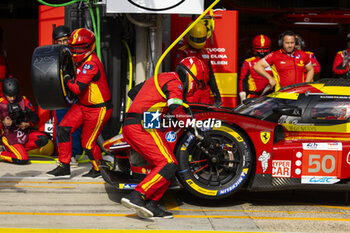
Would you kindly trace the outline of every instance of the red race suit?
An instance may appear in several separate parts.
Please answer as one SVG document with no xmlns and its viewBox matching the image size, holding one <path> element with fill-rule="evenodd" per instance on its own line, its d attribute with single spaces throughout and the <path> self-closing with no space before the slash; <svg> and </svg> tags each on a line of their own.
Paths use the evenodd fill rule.
<svg viewBox="0 0 350 233">
<path fill-rule="evenodd" d="M 68 81 L 67 87 L 78 96 L 78 101 L 74 104 L 73 104 L 60 123 L 58 127 L 59 157 L 59 161 L 69 165 L 72 154 L 72 133 L 82 125 L 81 143 L 86 155 L 88 156 L 91 161 L 93 168 L 97 171 L 99 171 L 97 161 L 102 159 L 101 151 L 99 147 L 96 143 L 97 139 L 103 128 L 110 118 L 112 114 L 112 109 L 111 96 L 105 73 L 103 66 L 95 52 L 81 63 L 77 65 L 76 74 L 76 79 Z"/>
<path fill-rule="evenodd" d="M 1 151 L 0 158 L 6 161 L 18 164 L 24 164 L 28 162 L 28 156 L 27 151 L 37 149 L 42 147 L 46 145 L 49 141 L 48 137 L 44 133 L 37 131 L 33 130 L 29 127 L 23 130 L 19 129 L 16 125 L 5 127 L 2 123 L 0 129 L 1 127 L 2 142 L 7 151 Z M 38 123 L 39 119 L 32 104 L 23 96 L 21 97 L 17 97 L 15 103 L 17 107 L 18 105 L 24 114 L 21 121 L 30 123 L 30 127 Z M 10 104 L 5 97 L 0 97 L 0 117 L 1 123 L 7 116 L 11 117 L 13 113 L 9 113 L 9 106 Z"/>
<path fill-rule="evenodd" d="M 349 59 L 350 55 L 349 56 L 350 50 L 350 49 L 348 49 L 346 50 L 340 51 L 337 53 L 333 63 L 333 67 L 332 69 L 334 73 L 335 74 L 340 76 L 341 77 L 345 77 L 345 76 L 349 71 L 349 65 L 348 65 L 350 61 Z"/>
<path fill-rule="evenodd" d="M 245 60 L 242 65 L 241 70 L 239 84 L 239 92 L 243 91 L 247 93 L 247 98 L 252 98 L 261 96 L 262 93 L 264 89 L 269 83 L 267 79 L 262 76 L 259 75 L 253 68 L 253 67 L 260 59 L 259 57 L 255 56 Z M 270 65 L 269 67 L 265 69 L 272 77 L 273 75 Z"/>
<path fill-rule="evenodd" d="M 316 75 L 321 71 L 321 67 L 314 53 L 310 51 L 305 51 L 306 53 L 309 57 L 314 69 L 314 75 Z M 305 72 L 306 73 L 306 69 Z M 306 74 L 304 75 L 306 76 Z"/>
<path fill-rule="evenodd" d="M 204 62 L 208 69 L 211 73 L 208 77 L 204 77 L 206 78 L 205 83 L 207 84 L 205 89 L 203 90 L 197 90 L 192 97 L 186 97 L 186 101 L 192 103 L 196 103 L 213 104 L 214 100 L 210 97 L 210 92 L 211 88 L 215 96 L 220 95 L 217 88 L 215 77 L 213 73 L 212 68 L 210 62 L 210 52 L 205 48 L 199 49 L 195 49 L 191 47 L 187 44 L 181 46 L 176 52 L 175 56 L 175 60 L 173 64 L 173 69 L 175 72 L 176 66 L 183 59 L 190 56 L 194 56 L 198 58 Z"/>
<path fill-rule="evenodd" d="M 276 81 L 276 85 L 275 90 L 290 85 L 305 82 L 306 76 L 304 70 L 307 65 L 311 64 L 310 60 L 309 55 L 307 55 L 305 51 L 299 50 L 295 50 L 292 54 L 288 54 L 282 49 L 272 52 L 262 59 L 270 66 L 274 65 L 278 74 L 275 74 Z"/>
<path fill-rule="evenodd" d="M 146 113 L 153 112 L 152 117 L 157 117 L 162 114 L 169 112 L 179 120 L 186 120 L 190 118 L 184 111 L 182 106 L 183 96 L 183 85 L 174 71 L 170 73 L 163 73 L 158 75 L 158 82 L 160 87 L 166 96 L 165 100 L 157 90 L 155 84 L 154 77 L 147 80 L 132 103 L 125 119 L 122 131 L 124 137 L 129 144 L 153 166 L 152 170 L 145 178 L 142 182 L 138 184 L 135 190 L 146 195 L 146 199 L 151 199 L 157 201 L 162 197 L 170 184 L 170 180 L 174 175 L 177 169 L 177 161 L 167 141 L 163 132 L 158 128 L 152 128 L 144 127 L 142 123 Z"/>
</svg>

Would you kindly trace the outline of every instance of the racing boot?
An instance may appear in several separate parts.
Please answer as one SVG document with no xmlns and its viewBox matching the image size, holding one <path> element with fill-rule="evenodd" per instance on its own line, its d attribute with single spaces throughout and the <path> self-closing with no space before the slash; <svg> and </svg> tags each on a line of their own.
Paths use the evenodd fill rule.
<svg viewBox="0 0 350 233">
<path fill-rule="evenodd" d="M 94 170 L 96 169 L 91 168 L 89 172 L 81 176 L 84 177 L 89 177 L 94 178 L 101 177 L 101 172 L 99 171 Z"/>
<path fill-rule="evenodd" d="M 71 165 L 60 162 L 56 168 L 46 173 L 47 175 L 47 176 L 55 178 L 71 178 L 70 167 L 70 166 Z"/>
<path fill-rule="evenodd" d="M 153 217 L 153 212 L 149 210 L 144 206 L 146 206 L 145 201 L 145 195 L 137 191 L 134 191 L 132 192 L 121 199 L 121 201 L 122 205 L 130 209 L 132 209 L 136 211 L 136 212 L 140 217 L 143 216 L 143 218 L 149 218 Z"/>
<path fill-rule="evenodd" d="M 173 218 L 173 214 L 170 212 L 166 211 L 161 208 L 159 203 L 156 201 L 152 200 L 148 200 L 146 201 L 146 205 L 145 207 L 153 213 L 153 217 L 151 217 L 152 219 L 169 219 Z M 137 211 L 138 216 L 141 218 L 150 218 L 150 217 L 144 216 L 143 213 L 144 212 Z"/>
</svg>

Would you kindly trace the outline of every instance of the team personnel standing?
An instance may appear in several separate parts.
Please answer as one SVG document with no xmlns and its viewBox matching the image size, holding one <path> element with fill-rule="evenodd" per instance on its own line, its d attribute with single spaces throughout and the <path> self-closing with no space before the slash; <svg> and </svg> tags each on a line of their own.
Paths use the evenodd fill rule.
<svg viewBox="0 0 350 233">
<path fill-rule="evenodd" d="M 158 75 L 158 80 L 159 86 L 164 93 L 166 97 L 165 99 L 157 90 L 154 77 L 147 80 L 132 103 L 126 116 L 123 127 L 123 135 L 127 142 L 150 163 L 153 167 L 152 171 L 137 186 L 134 191 L 121 199 L 122 204 L 128 208 L 134 209 L 141 218 L 149 218 L 154 217 L 169 218 L 173 217 L 172 213 L 165 211 L 158 206 L 158 202 L 166 191 L 170 183 L 171 178 L 174 176 L 177 169 L 177 161 L 168 143 L 165 139 L 164 133 L 159 129 L 144 129 L 142 123 L 144 112 L 153 112 L 152 119 L 158 117 L 163 113 L 169 112 L 179 120 L 186 120 L 190 118 L 184 111 L 182 105 L 184 99 L 186 95 L 191 96 L 199 89 L 204 89 L 206 85 L 204 81 L 208 72 L 205 64 L 199 59 L 195 57 L 187 57 L 180 62 L 176 68 L 176 72 L 164 73 Z"/>
<path fill-rule="evenodd" d="M 350 58 L 349 60 L 350 54 L 349 56 L 350 50 L 350 32 L 347 36 L 347 49 L 343 50 L 338 52 L 334 60 L 333 65 L 333 70 L 334 74 L 341 78 L 350 78 Z"/>
<path fill-rule="evenodd" d="M 267 55 L 270 51 L 271 46 L 271 42 L 270 38 L 265 35 L 261 34 L 256 36 L 253 40 L 252 45 L 254 56 L 245 60 L 242 65 L 241 70 L 239 82 L 239 94 L 241 102 L 247 98 L 259 97 L 262 93 L 265 88 L 269 83 L 267 79 L 259 75 L 253 68 L 253 67 L 259 60 Z M 272 76 L 273 74 L 269 65 L 265 70 Z"/>
<path fill-rule="evenodd" d="M 110 118 L 112 113 L 112 109 L 111 96 L 103 66 L 96 54 L 95 49 L 96 43 L 94 33 L 89 30 L 84 28 L 74 30 L 69 38 L 69 46 L 73 59 L 76 63 L 76 78 L 74 79 L 67 75 L 64 78 L 65 82 L 70 90 L 78 96 L 78 100 L 70 109 L 62 120 L 58 127 L 59 157 L 60 165 L 51 171 L 47 172 L 48 176 L 62 178 L 70 178 L 70 167 L 69 163 L 71 159 L 72 151 L 72 134 L 78 127 L 82 126 L 82 133 L 81 140 L 85 153 L 89 158 L 92 164 L 92 168 L 85 176 L 94 178 L 100 176 L 100 170 L 98 166 L 102 158 L 101 151 L 99 147 L 96 143 L 98 137 L 104 126 Z"/>
<path fill-rule="evenodd" d="M 81 139 L 81 127 L 77 128 L 72 134 L 72 154 L 71 161 L 70 163 L 71 167 L 78 167 L 78 164 L 76 160 L 76 156 L 81 154 L 82 152 Z M 68 40 L 71 33 L 71 30 L 67 27 L 63 25 L 54 28 L 52 36 L 55 44 L 61 44 L 67 46 L 68 46 Z M 61 109 L 55 110 L 56 120 L 54 127 L 54 132 L 56 136 L 57 134 L 57 129 L 59 124 L 67 112 L 68 112 L 69 108 L 63 108 L 65 109 Z"/>
<path fill-rule="evenodd" d="M 309 51 L 305 51 L 305 46 L 306 48 L 305 42 L 302 37 L 298 34 L 296 34 L 296 43 L 295 48 L 299 50 L 304 50 L 309 57 L 314 69 L 314 75 L 316 75 L 321 71 L 321 67 L 313 52 Z M 306 74 L 306 69 L 305 72 Z"/>
<path fill-rule="evenodd" d="M 272 52 L 256 63 L 253 68 L 257 73 L 266 78 L 267 78 L 272 89 L 276 84 L 275 90 L 278 90 L 283 87 L 297 83 L 308 82 L 312 81 L 314 74 L 314 70 L 312 64 L 308 55 L 303 51 L 295 49 L 295 45 L 296 41 L 295 33 L 291 31 L 286 31 L 280 35 L 278 43 L 281 49 Z M 274 65 L 277 72 L 276 77 L 277 81 L 269 74 L 264 70 L 269 66 L 271 66 Z M 307 71 L 305 76 L 304 69 Z"/>
<path fill-rule="evenodd" d="M 0 99 L 0 118 L 1 122 L 0 126 L 3 144 L 7 151 L 0 152 L 0 158 L 5 161 L 17 164 L 26 164 L 28 161 L 28 156 L 27 152 L 31 150 L 40 149 L 39 152 L 44 155 L 52 155 L 53 151 L 53 145 L 52 141 L 48 139 L 47 135 L 41 132 L 33 130 L 31 127 L 38 123 L 39 118 L 32 105 L 25 96 L 19 96 L 19 90 L 20 88 L 17 79 L 10 77 L 12 78 L 5 78 L 2 83 L 3 96 Z"/>
<path fill-rule="evenodd" d="M 186 39 L 187 43 L 176 50 L 174 65 L 173 70 L 174 70 L 179 62 L 183 59 L 187 57 L 194 56 L 200 59 L 207 65 L 209 72 L 208 76 L 204 78 L 207 85 L 206 84 L 206 89 L 197 91 L 193 96 L 187 98 L 187 102 L 200 103 L 211 104 L 215 104 L 215 106 L 221 106 L 221 98 L 220 93 L 218 89 L 214 74 L 212 69 L 210 57 L 210 53 L 205 47 L 206 42 L 207 38 L 208 29 L 202 22 L 198 22 L 186 35 Z M 213 102 L 210 97 L 210 89 L 215 96 L 215 101 Z"/>
</svg>

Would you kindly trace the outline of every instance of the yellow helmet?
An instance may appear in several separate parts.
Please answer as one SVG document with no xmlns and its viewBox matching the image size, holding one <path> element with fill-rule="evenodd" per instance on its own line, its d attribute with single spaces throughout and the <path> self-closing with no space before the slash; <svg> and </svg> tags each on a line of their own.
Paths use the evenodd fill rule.
<svg viewBox="0 0 350 233">
<path fill-rule="evenodd" d="M 200 49 L 204 48 L 206 42 L 207 36 L 207 29 L 205 25 L 201 22 L 198 22 L 186 35 L 187 42 L 188 42 L 190 46 L 196 49 Z"/>
</svg>

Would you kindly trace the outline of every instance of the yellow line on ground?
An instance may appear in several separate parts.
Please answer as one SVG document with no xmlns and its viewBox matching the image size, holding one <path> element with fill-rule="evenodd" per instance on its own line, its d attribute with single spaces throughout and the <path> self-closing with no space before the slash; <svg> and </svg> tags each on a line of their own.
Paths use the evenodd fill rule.
<svg viewBox="0 0 350 233">
<path fill-rule="evenodd" d="M 350 218 L 322 218 L 300 217 L 276 217 L 254 216 L 238 216 L 218 215 L 174 215 L 175 218 L 219 218 L 224 219 L 222 218 L 231 219 L 245 219 L 268 220 L 291 220 L 312 221 L 344 221 L 349 222 Z M 22 212 L 0 212 L 0 215 L 24 215 L 57 216 L 91 216 L 95 217 L 97 216 L 102 217 L 100 216 L 109 217 L 128 217 L 137 216 L 134 214 L 113 214 L 91 213 L 54 213 Z"/>
<path fill-rule="evenodd" d="M 1 180 L 0 183 L 35 183 L 40 184 L 38 183 L 53 184 L 106 184 L 106 182 L 89 182 L 81 181 L 83 182 L 78 181 L 74 182 L 70 181 L 65 182 L 63 181 L 5 181 Z"/>
<path fill-rule="evenodd" d="M 330 206 L 318 205 L 316 205 L 320 207 L 331 208 L 337 209 L 350 210 L 350 207 L 346 207 L 336 206 Z"/>
<path fill-rule="evenodd" d="M 144 232 L 151 233 L 188 233 L 186 232 L 195 233 L 213 233 L 213 231 L 203 231 L 181 230 L 152 230 L 146 229 L 148 230 L 122 229 L 34 229 L 14 228 L 0 228 L 0 232 L 3 233 L 68 233 L 72 232 L 77 233 L 92 233 L 96 232 L 101 233 L 109 233 L 113 232 L 124 233 L 131 233 L 129 232 L 138 233 L 146 233 Z M 243 231 L 215 231 L 215 233 L 230 233 L 241 232 Z M 256 233 L 258 232 L 254 232 L 248 231 L 251 233 Z"/>
<path fill-rule="evenodd" d="M 55 188 L 60 189 L 58 188 L 65 189 L 73 189 L 76 187 L 70 186 L 38 186 L 16 185 L 0 185 L 0 189 L 1 187 L 14 188 L 19 188 L 17 187 L 26 188 Z"/>
</svg>

